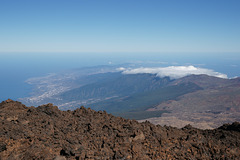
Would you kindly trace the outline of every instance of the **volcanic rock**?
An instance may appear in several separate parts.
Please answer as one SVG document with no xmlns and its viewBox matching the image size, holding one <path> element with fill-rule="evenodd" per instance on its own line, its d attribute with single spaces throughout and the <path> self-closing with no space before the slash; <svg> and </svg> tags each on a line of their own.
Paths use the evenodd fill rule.
<svg viewBox="0 0 240 160">
<path fill-rule="evenodd" d="M 189 125 L 181 129 L 167 126 L 154 125 L 147 121 L 140 123 L 134 120 L 130 120 L 119 117 L 115 117 L 103 111 L 96 111 L 82 107 L 72 111 L 62 111 L 52 104 L 48 104 L 37 107 L 27 107 L 19 102 L 7 100 L 0 103 L 0 159 L 53 159 L 57 160 L 74 159 L 136 159 L 140 160 L 155 159 L 238 159 L 240 156 L 240 124 L 236 122 L 232 124 L 227 124 L 213 130 L 200 130 Z"/>
</svg>

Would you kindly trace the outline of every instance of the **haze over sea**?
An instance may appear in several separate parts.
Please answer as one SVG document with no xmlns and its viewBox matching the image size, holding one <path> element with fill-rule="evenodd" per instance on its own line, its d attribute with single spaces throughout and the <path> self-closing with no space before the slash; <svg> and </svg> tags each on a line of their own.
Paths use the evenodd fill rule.
<svg viewBox="0 0 240 160">
<path fill-rule="evenodd" d="M 240 76 L 240 54 L 236 53 L 210 53 L 212 54 L 204 53 L 135 53 L 64 53 L 20 53 L 1 53 L 0 73 L 1 77 L 0 82 L 0 102 L 9 98 L 16 100 L 20 98 L 28 96 L 31 90 L 31 86 L 24 82 L 29 78 L 43 76 L 48 74 L 62 71 L 72 69 L 92 66 L 105 65 L 114 65 L 126 63 L 132 63 L 137 64 L 140 66 L 155 67 L 178 66 L 185 66 L 192 65 L 196 67 L 211 69 L 217 72 L 227 74 L 229 78 L 238 77 Z"/>
</svg>

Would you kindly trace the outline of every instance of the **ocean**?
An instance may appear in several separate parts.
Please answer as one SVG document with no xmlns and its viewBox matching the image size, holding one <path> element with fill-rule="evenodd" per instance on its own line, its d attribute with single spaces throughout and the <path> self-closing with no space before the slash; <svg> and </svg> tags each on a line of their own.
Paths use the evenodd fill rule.
<svg viewBox="0 0 240 160">
<path fill-rule="evenodd" d="M 182 66 L 180 65 L 192 65 L 196 67 L 211 69 L 217 72 L 227 74 L 229 78 L 238 77 L 240 76 L 240 53 L 0 53 L 0 102 L 9 98 L 15 100 L 19 98 L 27 97 L 30 94 L 32 87 L 24 82 L 29 78 L 43 76 L 49 73 L 53 73 L 71 69 L 94 66 L 101 65 L 115 65 L 129 63 L 138 64 L 138 66 L 151 67 Z"/>
</svg>

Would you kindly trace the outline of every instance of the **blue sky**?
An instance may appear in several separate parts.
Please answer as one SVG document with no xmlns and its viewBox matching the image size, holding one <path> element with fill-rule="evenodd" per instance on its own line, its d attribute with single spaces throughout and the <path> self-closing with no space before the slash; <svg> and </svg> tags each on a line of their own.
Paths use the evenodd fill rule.
<svg viewBox="0 0 240 160">
<path fill-rule="evenodd" d="M 240 0 L 0 0 L 0 52 L 240 52 Z"/>
</svg>

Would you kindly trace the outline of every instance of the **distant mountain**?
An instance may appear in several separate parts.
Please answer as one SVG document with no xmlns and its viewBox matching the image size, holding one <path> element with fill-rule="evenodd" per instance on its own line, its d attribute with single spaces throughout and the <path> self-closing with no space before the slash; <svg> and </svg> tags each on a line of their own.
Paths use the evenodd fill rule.
<svg viewBox="0 0 240 160">
<path fill-rule="evenodd" d="M 58 95 L 60 98 L 70 100 L 79 100 L 93 98 L 97 99 L 99 98 L 126 96 L 136 93 L 142 92 L 146 92 L 150 90 L 154 90 L 166 85 L 170 82 L 170 79 L 166 77 L 162 79 L 157 77 L 154 75 L 147 74 L 129 75 L 124 75 L 118 72 L 116 73 L 105 73 L 98 76 L 102 76 L 106 77 L 104 80 L 89 84 L 83 86 L 63 93 L 60 95 Z"/>
<path fill-rule="evenodd" d="M 116 72 L 120 72 L 116 70 L 116 66 L 99 66 L 95 67 L 89 67 L 78 69 L 74 69 L 61 72 L 57 73 L 52 73 L 46 76 L 40 77 L 34 77 L 27 80 L 26 83 L 32 85 L 33 90 L 30 97 L 20 98 L 19 100 L 27 104 L 28 105 L 32 105 L 36 106 L 41 104 L 50 102 L 54 103 L 58 103 L 59 99 L 56 95 L 60 94 L 67 91 L 89 84 L 102 81 L 103 80 L 111 78 L 110 74 Z M 105 73 L 110 73 L 108 74 L 103 74 Z"/>
<path fill-rule="evenodd" d="M 131 113 L 139 111 L 143 111 L 161 102 L 167 101 L 168 100 L 175 99 L 178 97 L 187 93 L 193 92 L 201 89 L 202 88 L 192 83 L 185 83 L 181 84 L 172 86 L 165 86 L 152 90 L 145 92 L 136 93 L 129 96 L 117 98 L 114 98 L 96 103 L 90 105 L 93 107 L 91 108 L 105 110 L 111 113 L 117 114 L 117 112 L 121 112 L 119 113 L 126 112 L 131 112 Z M 140 118 L 134 117 L 124 117 L 127 118 L 131 118 L 138 119 Z"/>
<path fill-rule="evenodd" d="M 230 79 L 225 79 L 212 76 L 210 76 L 202 74 L 203 75 L 191 75 L 183 77 L 184 78 L 177 79 L 174 81 L 173 81 L 171 85 L 181 84 L 182 83 L 186 83 L 190 82 L 195 84 L 205 89 L 214 88 L 218 88 L 228 86 L 234 84 L 239 83 L 240 78 Z"/>
<path fill-rule="evenodd" d="M 165 86 L 172 81 L 168 77 L 160 78 L 155 75 L 149 74 L 142 74 L 132 75 L 122 74 L 121 71 L 116 70 L 116 66 L 114 68 L 107 66 L 102 66 L 92 69 L 93 68 L 88 68 L 66 72 L 58 74 L 52 74 L 45 77 L 33 78 L 26 81 L 36 87 L 33 92 L 33 96 L 25 98 L 19 99 L 28 105 L 37 105 L 50 102 L 60 106 L 61 109 L 72 109 L 80 105 L 89 105 L 98 102 L 117 97 L 124 97 L 129 96 L 136 93 L 141 93 L 151 91 Z"/>
<path fill-rule="evenodd" d="M 171 81 L 168 77 L 162 78 L 156 77 L 156 75 L 148 74 L 125 75 L 120 73 L 111 73 L 110 79 L 109 77 L 104 80 L 89 84 L 63 93 L 59 95 L 57 95 L 60 99 L 69 101 L 76 101 L 93 100 L 84 105 L 89 106 L 91 105 L 91 107 L 95 106 L 98 104 L 95 102 L 103 102 L 115 100 L 120 98 L 120 99 L 128 97 L 135 94 L 144 93 L 148 94 L 150 92 L 164 87 L 168 85 Z M 99 106 L 98 105 L 99 109 L 104 109 Z"/>
<path fill-rule="evenodd" d="M 141 160 L 176 159 L 239 159 L 240 155 L 240 122 L 235 122 L 231 124 L 226 124 L 213 130 L 201 130 L 188 125 L 181 129 L 173 127 L 167 126 L 154 125 L 148 122 L 140 123 L 134 120 L 129 120 L 114 116 L 102 111 L 96 111 L 82 107 L 72 111 L 62 111 L 52 104 L 42 105 L 38 107 L 27 107 L 19 102 L 7 100 L 0 103 L 0 159 L 16 159 L 20 160 L 33 159 L 52 159 L 59 160 L 74 159 L 78 160 L 83 159 L 137 159 Z"/>
<path fill-rule="evenodd" d="M 34 78 L 27 81 L 36 87 L 32 97 L 25 98 L 20 100 L 29 106 L 34 105 L 36 106 L 41 104 L 50 102 L 58 106 L 63 110 L 73 110 L 81 106 L 89 107 L 96 110 L 104 110 L 114 115 L 132 119 L 141 120 L 146 119 L 155 124 L 165 125 L 166 124 L 181 127 L 189 123 L 196 127 L 203 128 L 215 128 L 224 123 L 228 123 L 234 121 L 240 121 L 239 117 L 240 113 L 240 78 L 230 79 L 226 79 L 205 75 L 189 75 L 181 78 L 175 79 L 167 77 L 160 77 L 156 74 L 145 73 L 133 74 L 122 74 L 121 70 L 116 69 L 116 66 L 100 66 L 73 70 L 60 73 L 61 74 L 52 74 L 45 77 Z"/>
<path fill-rule="evenodd" d="M 173 84 L 174 80 L 167 77 L 160 78 L 155 74 L 123 74 L 120 72 L 109 72 L 103 73 L 91 74 L 86 76 L 79 79 L 75 79 L 75 83 L 80 82 L 80 87 L 73 87 L 73 89 L 68 89 L 59 93 L 42 98 L 38 98 L 38 104 L 42 102 L 50 102 L 59 105 L 60 109 L 66 110 L 70 109 L 72 110 L 82 105 L 98 110 L 105 110 L 116 115 L 122 115 L 127 113 L 125 112 L 132 112 L 127 115 L 132 115 L 125 118 L 131 118 L 140 119 L 144 118 L 153 117 L 150 115 L 140 114 L 140 112 L 144 111 L 149 108 L 156 105 L 161 102 L 164 101 L 177 98 L 179 96 L 202 89 L 202 88 L 195 84 L 190 82 L 182 83 L 177 85 Z M 139 116 L 135 116 L 133 115 L 141 115 Z"/>
</svg>

